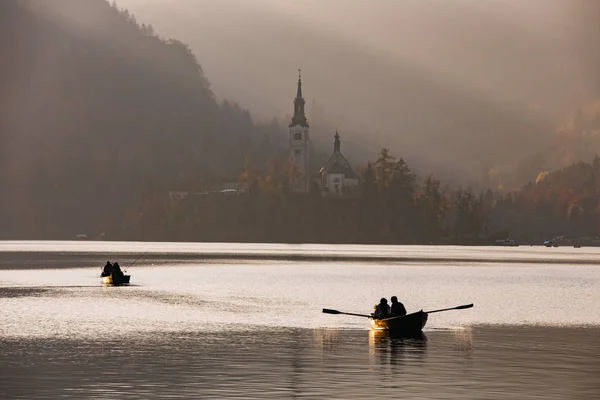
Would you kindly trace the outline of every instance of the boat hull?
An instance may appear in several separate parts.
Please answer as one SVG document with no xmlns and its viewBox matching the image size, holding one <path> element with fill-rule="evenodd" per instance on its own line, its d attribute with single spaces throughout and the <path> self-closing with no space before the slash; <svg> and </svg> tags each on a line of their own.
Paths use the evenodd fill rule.
<svg viewBox="0 0 600 400">
<path fill-rule="evenodd" d="M 419 334 L 427 323 L 428 314 L 422 311 L 421 311 L 410 314 L 408 314 L 402 317 L 390 318 L 385 319 L 369 318 L 372 328 L 378 330 L 388 330 L 391 332 L 398 334 Z"/>
<path fill-rule="evenodd" d="M 103 285 L 110 285 L 117 286 L 130 283 L 130 275 L 123 275 L 122 278 L 116 279 L 112 276 L 114 275 L 111 275 L 100 278 Z"/>
</svg>

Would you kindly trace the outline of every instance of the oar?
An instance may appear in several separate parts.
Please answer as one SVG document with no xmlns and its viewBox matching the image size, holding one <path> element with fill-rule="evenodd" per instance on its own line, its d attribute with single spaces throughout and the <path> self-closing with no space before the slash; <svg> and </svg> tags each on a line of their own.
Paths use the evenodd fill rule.
<svg viewBox="0 0 600 400">
<path fill-rule="evenodd" d="M 452 310 L 456 310 L 472 308 L 474 304 L 470 304 L 453 307 L 435 310 L 430 311 L 426 311 L 427 314 L 445 311 Z M 384 318 L 381 320 L 388 320 L 400 318 L 401 318 L 406 316 L 410 314 L 405 314 L 407 315 Z"/>
<path fill-rule="evenodd" d="M 472 308 L 473 306 L 472 302 L 471 304 L 468 304 L 454 307 L 441 309 L 431 311 L 427 311 L 428 314 L 433 313 L 451 310 L 456 310 Z"/>
<path fill-rule="evenodd" d="M 358 314 L 354 313 L 342 312 L 337 310 L 329 309 L 323 309 L 322 311 L 323 313 L 334 314 L 339 314 L 364 317 L 370 318 L 371 316 L 372 315 Z"/>
</svg>

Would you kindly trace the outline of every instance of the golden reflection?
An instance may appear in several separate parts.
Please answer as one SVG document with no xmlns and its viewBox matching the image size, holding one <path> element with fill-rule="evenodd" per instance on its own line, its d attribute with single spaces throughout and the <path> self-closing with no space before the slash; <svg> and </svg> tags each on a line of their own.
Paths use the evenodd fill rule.
<svg viewBox="0 0 600 400">
<path fill-rule="evenodd" d="M 422 332 L 410 336 L 394 334 L 388 330 L 383 330 L 371 329 L 369 332 L 369 356 L 371 365 L 380 364 L 402 365 L 407 359 L 421 359 L 425 353 L 427 345 L 427 336 Z"/>
<path fill-rule="evenodd" d="M 370 354 L 374 354 L 376 347 L 380 345 L 381 341 L 390 333 L 385 330 L 375 329 L 370 329 L 369 332 L 369 350 Z"/>
</svg>

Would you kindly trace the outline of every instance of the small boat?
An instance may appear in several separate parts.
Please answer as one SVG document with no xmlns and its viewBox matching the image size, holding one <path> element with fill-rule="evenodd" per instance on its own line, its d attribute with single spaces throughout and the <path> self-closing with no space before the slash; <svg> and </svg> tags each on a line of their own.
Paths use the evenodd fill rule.
<svg viewBox="0 0 600 400">
<path fill-rule="evenodd" d="M 376 318 L 372 315 L 344 312 L 332 309 L 323 309 L 322 312 L 328 314 L 340 314 L 361 317 L 367 317 L 369 320 L 373 329 L 378 330 L 386 330 L 395 336 L 418 336 L 427 323 L 428 318 L 428 314 L 452 310 L 459 310 L 473 308 L 473 303 L 452 307 L 424 312 L 423 310 L 402 316 L 398 316 L 385 318 Z"/>
<path fill-rule="evenodd" d="M 108 285 L 119 286 L 125 284 L 129 284 L 130 282 L 130 275 L 123 275 L 119 278 L 115 277 L 114 278 L 112 274 L 108 276 L 101 277 L 101 281 L 103 285 Z"/>
<path fill-rule="evenodd" d="M 417 312 L 398 317 L 392 317 L 380 319 L 371 317 L 369 320 L 373 329 L 382 330 L 389 330 L 390 332 L 408 334 L 420 333 L 426 324 L 428 318 L 428 314 L 422 310 Z"/>
</svg>

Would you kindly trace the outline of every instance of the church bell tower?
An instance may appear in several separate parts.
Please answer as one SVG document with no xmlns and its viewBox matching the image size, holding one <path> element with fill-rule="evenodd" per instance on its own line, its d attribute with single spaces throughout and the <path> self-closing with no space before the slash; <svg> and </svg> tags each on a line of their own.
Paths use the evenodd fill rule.
<svg viewBox="0 0 600 400">
<path fill-rule="evenodd" d="M 299 74 L 296 98 L 294 100 L 294 113 L 289 126 L 290 142 L 289 148 L 290 154 L 290 161 L 294 169 L 291 185 L 293 191 L 299 193 L 309 193 L 308 151 L 309 131 L 309 125 L 305 113 L 305 101 L 302 95 L 301 71 L 299 69 Z"/>
</svg>

